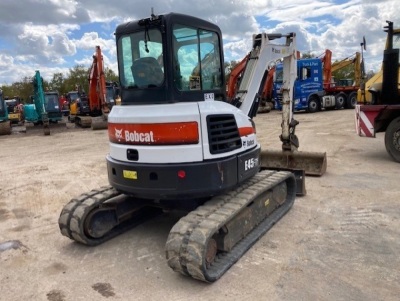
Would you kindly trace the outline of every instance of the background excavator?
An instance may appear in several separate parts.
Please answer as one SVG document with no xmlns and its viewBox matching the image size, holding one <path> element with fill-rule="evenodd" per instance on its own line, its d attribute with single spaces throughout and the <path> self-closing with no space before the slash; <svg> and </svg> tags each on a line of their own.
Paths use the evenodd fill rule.
<svg viewBox="0 0 400 301">
<path fill-rule="evenodd" d="M 11 134 L 11 124 L 8 118 L 8 109 L 4 99 L 2 90 L 0 90 L 0 135 L 7 135 Z"/>
<path fill-rule="evenodd" d="M 273 87 L 275 70 L 275 64 L 270 65 L 272 66 L 267 66 L 265 76 L 261 84 L 262 86 L 262 90 L 260 94 L 260 101 L 258 109 L 258 113 L 263 113 L 270 112 L 274 107 Z M 227 87 L 227 97 L 229 101 L 234 102 L 234 99 L 240 88 L 240 83 L 247 64 L 249 57 L 248 53 L 232 70 L 229 77 Z"/>
<path fill-rule="evenodd" d="M 119 25 L 116 30 L 116 36 L 122 105 L 113 107 L 108 117 L 108 128 L 110 151 L 106 158 L 110 185 L 84 194 L 71 200 L 63 209 L 59 218 L 59 226 L 62 234 L 83 244 L 96 245 L 106 241 L 148 218 L 165 210 L 176 209 L 188 212 L 171 229 L 166 244 L 166 255 L 169 266 L 175 271 L 205 282 L 215 282 L 266 232 L 293 206 L 297 189 L 295 173 L 287 170 L 268 169 L 262 162 L 268 150 L 262 151 L 256 135 L 255 124 L 252 119 L 257 112 L 259 100 L 259 86 L 269 62 L 283 58 L 285 84 L 283 88 L 284 109 L 282 113 L 282 149 L 294 149 L 297 145 L 294 130 L 297 123 L 291 115 L 292 87 L 296 74 L 296 34 L 258 34 L 253 36 L 250 67 L 243 75 L 242 81 L 248 88 L 235 97 L 238 101 L 234 107 L 226 98 L 222 33 L 217 25 L 191 16 L 173 13 L 157 16 L 152 13 L 151 17 Z M 207 65 L 201 64 L 208 54 Z M 281 44 L 271 42 L 274 40 L 284 40 Z"/>
<path fill-rule="evenodd" d="M 382 81 L 380 85 L 372 86 L 369 91 L 372 97 L 371 103 L 363 105 L 357 105 L 355 110 L 356 114 L 356 130 L 359 136 L 368 137 L 376 137 L 376 133 L 385 132 L 385 136 L 384 140 L 386 149 L 388 153 L 395 162 L 400 162 L 400 88 L 399 84 L 400 48 L 400 30 L 394 30 L 392 21 L 385 21 L 389 24 L 385 28 L 387 35 L 386 47 L 383 54 L 382 75 Z"/>
<path fill-rule="evenodd" d="M 107 94 L 110 95 L 110 90 L 114 95 L 115 91 L 115 87 L 111 83 L 107 83 L 105 79 L 103 57 L 100 46 L 96 46 L 92 64 L 90 68 L 88 80 L 89 80 L 89 88 L 88 95 L 85 95 L 82 90 L 78 89 L 75 93 L 70 92 L 66 97 L 69 98 L 70 106 L 70 111 L 69 120 L 77 124 L 82 127 L 92 127 L 92 129 L 107 129 L 107 117 L 114 103 L 114 97 L 107 97 Z"/>
<path fill-rule="evenodd" d="M 44 92 L 43 81 L 39 71 L 37 70 L 34 77 L 32 82 L 34 88 L 33 103 L 24 105 L 24 115 L 26 121 L 31 122 L 35 125 L 41 124 L 43 125 L 44 135 L 50 135 L 50 130 L 49 126 L 50 122 L 56 123 L 62 120 L 62 114 L 58 99 L 59 97 L 58 92 Z"/>
</svg>

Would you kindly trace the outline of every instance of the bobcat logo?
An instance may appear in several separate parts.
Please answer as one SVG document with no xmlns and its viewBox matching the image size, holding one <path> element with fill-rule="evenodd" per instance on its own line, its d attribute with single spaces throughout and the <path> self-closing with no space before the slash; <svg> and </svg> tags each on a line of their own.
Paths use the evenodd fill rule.
<svg viewBox="0 0 400 301">
<path fill-rule="evenodd" d="M 119 142 L 120 140 L 121 142 L 122 136 L 122 130 L 124 129 L 121 129 L 119 130 L 115 128 L 115 136 Z"/>
</svg>

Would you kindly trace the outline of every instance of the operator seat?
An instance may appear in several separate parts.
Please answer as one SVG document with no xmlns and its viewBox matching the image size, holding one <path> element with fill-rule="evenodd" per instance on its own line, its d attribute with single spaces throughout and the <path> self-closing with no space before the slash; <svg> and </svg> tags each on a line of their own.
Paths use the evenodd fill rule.
<svg viewBox="0 0 400 301">
<path fill-rule="evenodd" d="M 164 74 L 162 69 L 158 62 L 155 58 L 151 57 L 144 57 L 134 61 L 131 67 L 132 74 L 136 85 L 139 87 L 149 87 L 153 86 L 155 87 L 161 85 L 164 79 Z"/>
</svg>

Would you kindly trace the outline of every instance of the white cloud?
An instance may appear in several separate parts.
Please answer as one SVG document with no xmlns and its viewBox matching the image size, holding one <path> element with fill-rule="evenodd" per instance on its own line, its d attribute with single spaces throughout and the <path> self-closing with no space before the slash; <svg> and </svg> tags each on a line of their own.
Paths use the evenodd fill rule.
<svg viewBox="0 0 400 301">
<path fill-rule="evenodd" d="M 365 35 L 367 42 L 367 50 L 364 54 L 367 68 L 376 70 L 380 68 L 385 37 L 383 30 L 386 20 L 392 20 L 396 26 L 400 27 L 400 7 L 397 0 L 381 0 L 378 5 L 376 0 L 350 0 L 346 1 L 322 0 L 218 0 L 203 1 L 183 0 L 152 0 L 143 2 L 121 1 L 113 3 L 108 0 L 1 0 L 0 5 L 0 64 L 3 68 L 0 72 L 0 85 L 18 80 L 25 76 L 33 76 L 35 68 L 40 69 L 44 77 L 60 71 L 65 72 L 75 64 L 82 63 L 89 66 L 91 62 L 91 54 L 97 44 L 101 46 L 108 67 L 116 71 L 116 50 L 114 36 L 115 24 L 149 16 L 153 6 L 156 14 L 175 12 L 191 14 L 215 23 L 222 28 L 226 61 L 242 59 L 250 49 L 252 34 L 262 31 L 286 33 L 292 31 L 297 32 L 297 46 L 302 52 L 309 51 L 315 54 L 320 54 L 327 48 L 332 49 L 334 59 L 344 58 L 360 50 L 360 43 Z M 91 29 L 84 33 L 82 27 Z"/>
</svg>

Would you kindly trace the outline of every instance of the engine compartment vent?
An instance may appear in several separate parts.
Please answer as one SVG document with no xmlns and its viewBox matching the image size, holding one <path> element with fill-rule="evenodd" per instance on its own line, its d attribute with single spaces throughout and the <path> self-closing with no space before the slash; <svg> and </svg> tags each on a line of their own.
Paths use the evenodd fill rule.
<svg viewBox="0 0 400 301">
<path fill-rule="evenodd" d="M 223 153 L 232 151 L 241 147 L 241 140 L 236 122 L 234 115 L 228 114 L 221 115 L 213 115 L 207 116 L 208 137 L 209 141 L 210 153 L 215 154 Z"/>
</svg>

